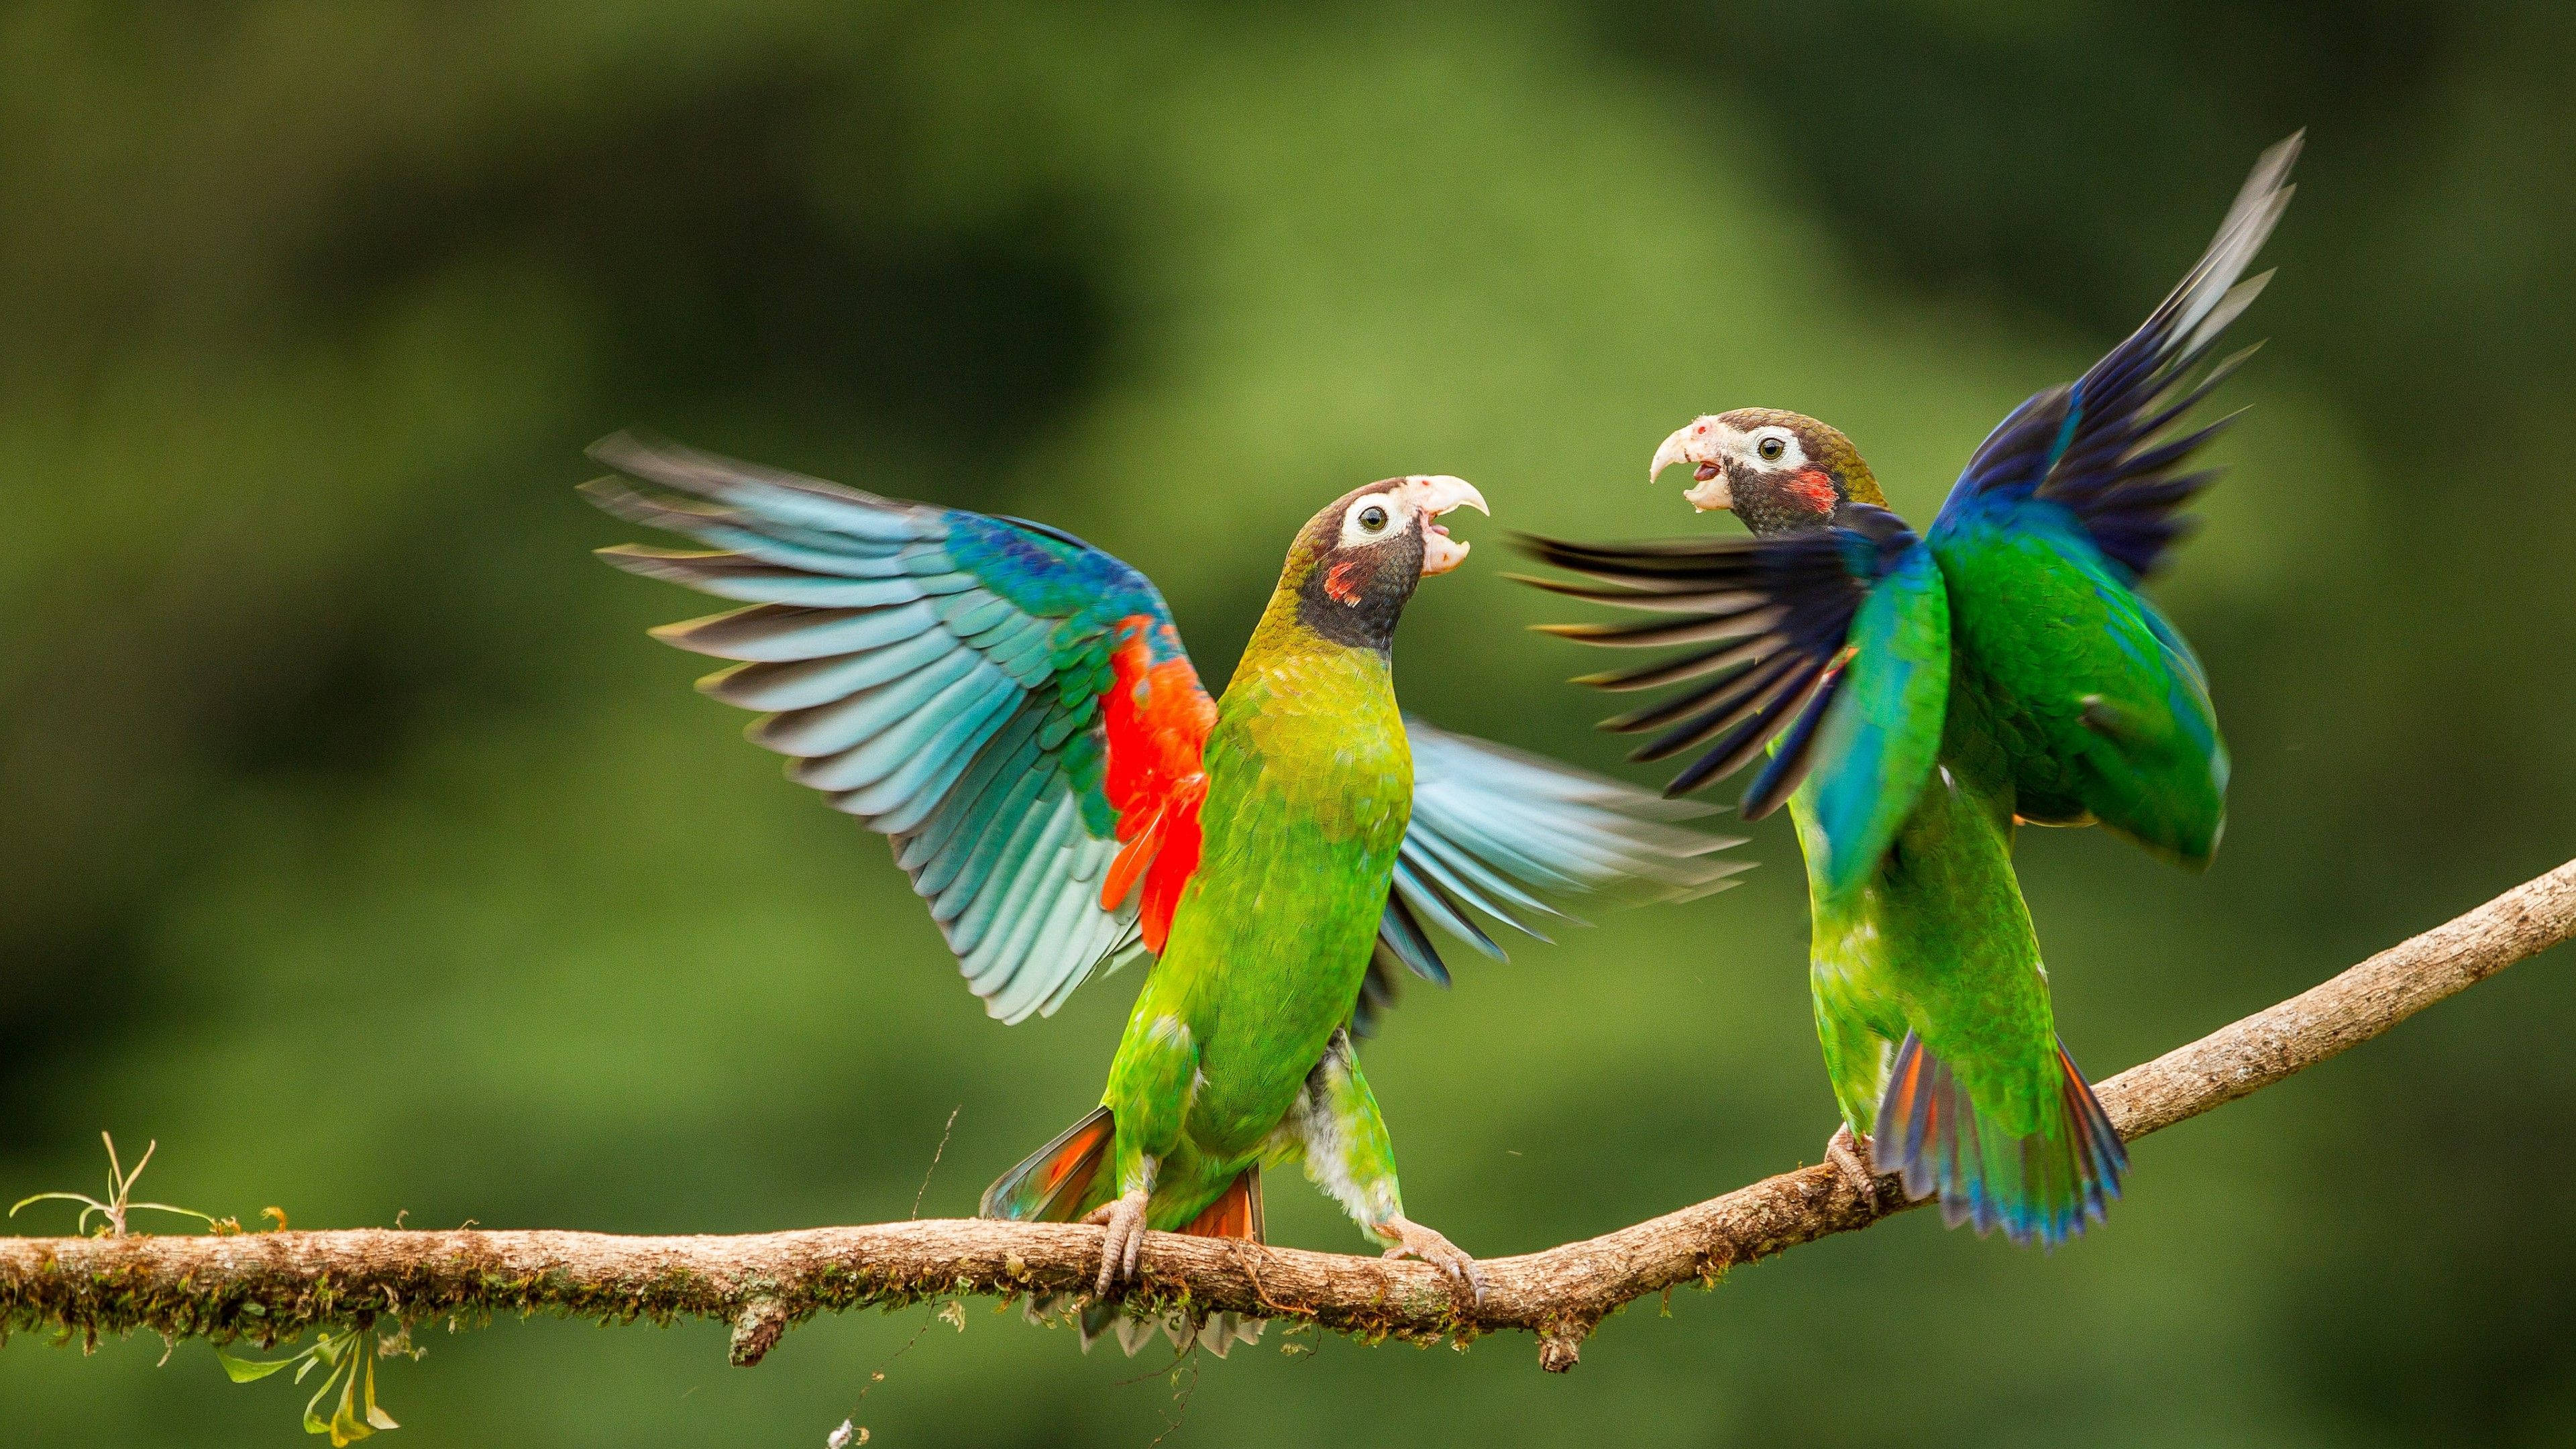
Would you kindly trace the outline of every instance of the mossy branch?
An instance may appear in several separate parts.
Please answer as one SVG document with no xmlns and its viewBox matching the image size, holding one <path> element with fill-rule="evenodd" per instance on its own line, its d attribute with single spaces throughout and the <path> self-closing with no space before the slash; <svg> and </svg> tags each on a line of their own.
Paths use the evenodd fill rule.
<svg viewBox="0 0 2576 1449">
<path fill-rule="evenodd" d="M 1095 1273 L 1102 1230 L 1087 1226 L 935 1220 L 733 1236 L 642 1237 L 563 1231 L 340 1231 L 79 1238 L 0 1238 L 0 1334 L 40 1330 L 87 1339 L 135 1330 L 272 1344 L 310 1327 L 544 1312 L 616 1322 L 709 1318 L 735 1326 L 734 1360 L 755 1363 L 790 1325 L 814 1314 L 958 1295 L 1080 1294 Z M 1157 1233 L 1148 1237 L 1138 1304 L 1311 1322 L 1365 1339 L 1462 1337 L 1519 1329 L 1539 1337 L 1543 1366 L 1563 1372 L 1592 1326 L 1624 1303 L 1904 1211 L 1890 1181 L 1868 1202 L 1828 1166 L 1778 1175 L 1641 1224 L 1533 1254 L 1484 1261 L 1489 1290 L 1480 1305 L 1461 1302 L 1429 1266 Z M 2125 1139 L 2135 1139 L 2262 1088 L 2383 1032 L 2423 1008 L 2576 934 L 2576 861 L 2287 1000 L 2101 1084 L 2097 1094 Z"/>
</svg>

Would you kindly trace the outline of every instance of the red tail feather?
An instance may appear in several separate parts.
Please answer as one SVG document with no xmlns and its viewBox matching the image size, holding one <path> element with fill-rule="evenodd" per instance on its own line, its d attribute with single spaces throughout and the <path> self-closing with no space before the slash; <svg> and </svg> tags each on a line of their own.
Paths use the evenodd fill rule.
<svg viewBox="0 0 2576 1449">
<path fill-rule="evenodd" d="M 1260 1169 L 1256 1166 L 1243 1171 L 1218 1199 L 1181 1230 L 1184 1234 L 1203 1237 L 1243 1239 L 1258 1243 L 1266 1241 L 1259 1181 Z"/>
<path fill-rule="evenodd" d="M 1909 1032 L 1897 1051 L 1875 1121 L 1873 1156 L 1881 1170 L 1898 1173 L 1910 1198 L 1938 1195 L 1947 1224 L 1972 1223 L 1980 1234 L 2001 1227 L 2012 1240 L 2054 1246 L 2098 1221 L 2119 1191 L 2128 1160 L 2120 1139 L 2061 1043 L 2056 1049 L 2057 1091 L 2045 1104 L 2037 1131 L 2013 1135 L 1983 1113 L 1953 1070 Z"/>
<path fill-rule="evenodd" d="M 989 1186 L 980 1204 L 979 1214 L 986 1218 L 1025 1221 L 1066 1221 L 1078 1215 L 1114 1136 L 1115 1124 L 1110 1110 L 1103 1105 Z"/>
</svg>

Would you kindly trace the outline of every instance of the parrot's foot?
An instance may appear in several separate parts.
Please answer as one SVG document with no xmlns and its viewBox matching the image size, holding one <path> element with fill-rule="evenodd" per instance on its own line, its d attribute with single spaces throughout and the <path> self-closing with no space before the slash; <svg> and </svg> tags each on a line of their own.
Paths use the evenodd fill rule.
<svg viewBox="0 0 2576 1449">
<path fill-rule="evenodd" d="M 1459 1286 L 1469 1291 L 1474 1301 L 1481 1304 L 1485 1293 L 1484 1275 L 1474 1259 L 1456 1247 L 1442 1234 L 1397 1214 L 1378 1227 L 1379 1234 L 1397 1237 L 1397 1244 L 1385 1250 L 1382 1256 L 1388 1259 L 1413 1257 L 1441 1269 Z"/>
<path fill-rule="evenodd" d="M 1095 1285 L 1095 1295 L 1105 1299 L 1114 1285 L 1134 1280 L 1144 1239 L 1148 1190 L 1139 1188 L 1083 1216 L 1082 1223 L 1105 1226 L 1101 1263 Z"/>
<path fill-rule="evenodd" d="M 1871 1140 L 1855 1135 L 1846 1123 L 1830 1137 L 1826 1149 L 1826 1157 L 1865 1204 L 1876 1207 L 1880 1201 L 1878 1188 L 1879 1174 L 1874 1164 Z"/>
</svg>

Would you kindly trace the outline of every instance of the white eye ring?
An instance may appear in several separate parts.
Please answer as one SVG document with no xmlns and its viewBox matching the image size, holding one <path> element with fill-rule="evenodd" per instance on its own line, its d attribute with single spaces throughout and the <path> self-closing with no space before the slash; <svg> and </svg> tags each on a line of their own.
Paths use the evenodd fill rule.
<svg viewBox="0 0 2576 1449">
<path fill-rule="evenodd" d="M 1344 545 L 1362 545 L 1381 541 L 1398 533 L 1401 511 L 1395 500 L 1384 494 L 1372 494 L 1355 501 L 1345 515 L 1340 542 Z"/>
<path fill-rule="evenodd" d="M 1805 462 L 1803 450 L 1794 436 L 1781 429 L 1766 429 L 1752 436 L 1750 451 L 1762 464 L 1778 466 L 1798 466 Z"/>
</svg>

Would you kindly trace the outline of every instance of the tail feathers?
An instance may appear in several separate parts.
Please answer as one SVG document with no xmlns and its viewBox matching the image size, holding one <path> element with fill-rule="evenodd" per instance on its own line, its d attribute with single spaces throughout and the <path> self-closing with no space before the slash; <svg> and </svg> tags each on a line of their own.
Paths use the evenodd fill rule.
<svg viewBox="0 0 2576 1449">
<path fill-rule="evenodd" d="M 1186 1352 L 1194 1343 L 1223 1359 L 1236 1342 L 1254 1343 L 1267 1322 L 1224 1311 L 1197 1322 L 1177 1309 L 1151 1319 L 1128 1316 L 1117 1302 L 1095 1302 L 1085 1306 L 1079 1320 L 1085 1353 L 1103 1331 L 1113 1331 L 1124 1353 L 1133 1358 L 1160 1329 L 1179 1352 Z M 1242 1171 L 1219 1198 L 1180 1231 L 1186 1235 L 1265 1242 L 1259 1166 Z"/>
<path fill-rule="evenodd" d="M 1898 1173 L 1910 1198 L 1938 1196 L 1945 1225 L 1973 1224 L 1980 1236 L 2000 1228 L 2013 1243 L 2051 1248 L 2102 1219 L 2128 1165 L 2125 1147 L 2061 1042 L 2058 1046 L 2059 1086 L 2038 1132 L 2014 1137 L 1978 1111 L 1951 1069 L 1909 1032 L 1896 1054 L 1877 1116 L 1873 1155 L 1882 1170 Z"/>
<path fill-rule="evenodd" d="M 1104 1105 L 1093 1111 L 992 1184 L 982 1196 L 979 1217 L 1020 1221 L 1069 1221 L 1079 1213 L 1114 1137 L 1115 1124 L 1110 1109 Z"/>
<path fill-rule="evenodd" d="M 2119 1197 L 2121 1180 L 2130 1164 L 2124 1142 L 2061 1041 L 2057 1044 L 2061 1110 L 2073 1140 L 2073 1178 L 2083 1188 L 2082 1219 L 2069 1229 L 2069 1235 L 2102 1218 L 2110 1201 Z"/>
<path fill-rule="evenodd" d="M 1093 1303 L 1084 1304 L 1076 1317 L 1082 1351 L 1086 1354 L 1103 1334 L 1114 1337 L 1127 1357 L 1134 1357 L 1148 1345 L 1159 1330 L 1170 1340 L 1176 1352 L 1185 1353 L 1194 1345 L 1223 1360 L 1235 1345 L 1257 1343 L 1269 1320 L 1222 1311 L 1195 1323 L 1177 1308 L 1153 1319 L 1129 1315 L 1117 1303 Z M 1055 1303 L 1032 1307 L 1028 1312 L 1032 1322 L 1045 1323 Z"/>
<path fill-rule="evenodd" d="M 1079 1205 L 1110 1139 L 1109 1112 L 1104 1106 L 996 1183 L 985 1196 L 983 1216 L 1039 1221 L 1068 1219 Z M 1236 1343 L 1256 1343 L 1267 1321 L 1224 1311 L 1198 1320 L 1177 1308 L 1153 1317 L 1134 1316 L 1117 1300 L 1082 1301 L 1075 1318 L 1085 1354 L 1103 1333 L 1112 1334 L 1128 1357 L 1136 1356 L 1159 1330 L 1182 1353 L 1196 1345 L 1223 1359 Z M 1241 1172 L 1220 1196 L 1180 1231 L 1188 1235 L 1265 1242 L 1265 1227 L 1258 1165 Z M 1043 1321 L 1065 1301 L 1059 1298 L 1029 1305 L 1032 1321 Z M 1036 1204 L 1025 1214 L 1005 1210 L 1012 1201 Z M 1041 1186 L 1052 1179 L 1060 1185 L 1051 1189 Z M 1097 1142 L 1085 1134 L 1096 1126 Z"/>
<path fill-rule="evenodd" d="M 1092 1301 L 1082 1305 L 1077 1319 L 1081 1350 L 1087 1355 L 1095 1341 L 1105 1333 L 1114 1331 L 1122 1350 L 1132 1358 L 1150 1337 L 1152 1325 L 1144 1320 L 1127 1317 L 1116 1302 Z"/>
<path fill-rule="evenodd" d="M 1186 1235 L 1247 1240 L 1257 1243 L 1266 1242 L 1260 1180 L 1260 1169 L 1257 1165 L 1244 1170 L 1218 1199 L 1180 1231 Z"/>
</svg>

